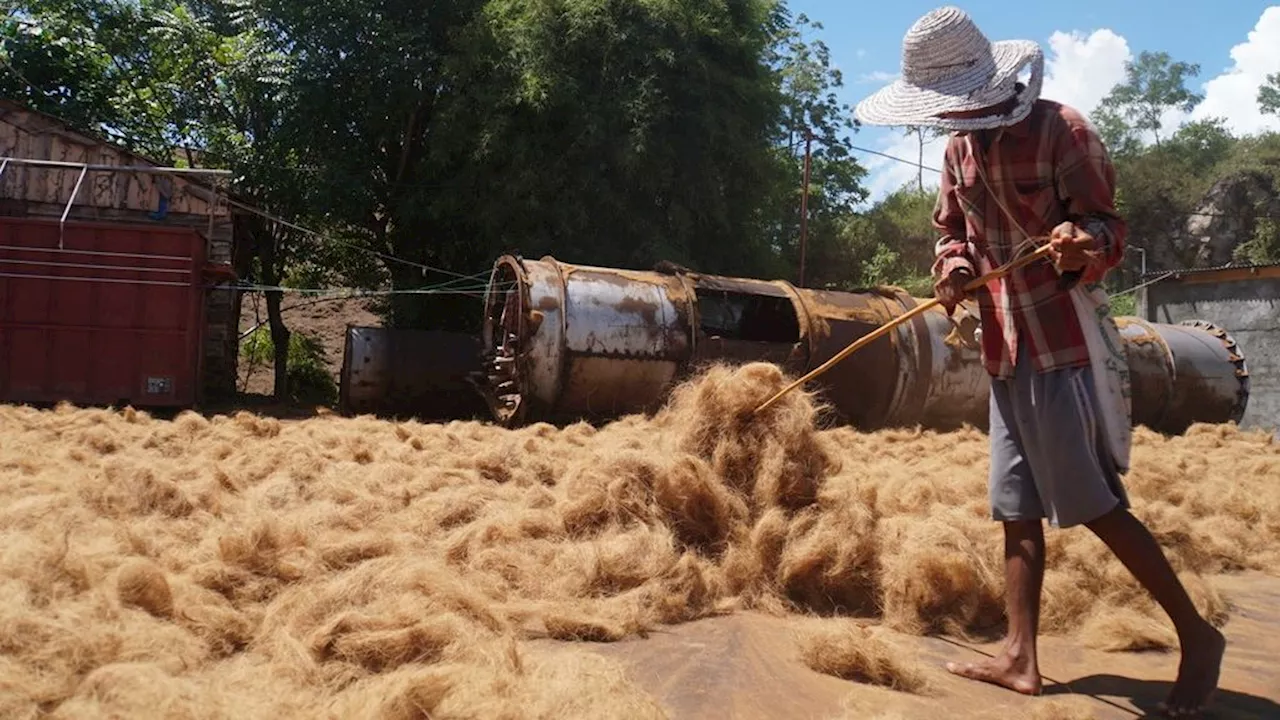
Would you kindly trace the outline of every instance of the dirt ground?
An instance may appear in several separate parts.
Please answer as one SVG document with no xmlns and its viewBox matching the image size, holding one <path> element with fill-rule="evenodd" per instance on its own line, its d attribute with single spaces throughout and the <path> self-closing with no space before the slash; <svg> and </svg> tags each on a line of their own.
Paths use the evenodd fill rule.
<svg viewBox="0 0 1280 720">
<path fill-rule="evenodd" d="M 596 652 L 622 661 L 636 684 L 657 698 L 670 718 L 744 720 L 896 717 L 926 720 L 941 718 L 1016 718 L 1125 720 L 1156 715 L 1157 704 L 1167 696 L 1178 664 L 1176 652 L 1110 653 L 1089 649 L 1061 636 L 1041 639 L 1042 673 L 1047 680 L 1043 697 L 1027 698 L 995 687 L 954 677 L 944 670 L 946 661 L 967 661 L 995 653 L 998 644 L 970 644 L 958 639 L 897 636 L 925 665 L 933 687 L 924 695 L 907 694 L 838 679 L 812 671 L 796 656 L 795 630 L 804 621 L 744 613 L 663 629 L 644 639 L 591 646 Z M 1233 603 L 1233 617 L 1223 630 L 1229 642 L 1219 694 L 1207 718 L 1269 720 L 1280 717 L 1280 670 L 1275 663 L 1280 646 L 1280 577 L 1255 573 L 1215 578 Z"/>
<path fill-rule="evenodd" d="M 338 383 L 343 357 L 347 326 L 381 327 L 381 319 L 370 310 L 371 301 L 367 299 L 333 300 L 317 301 L 303 296 L 285 298 L 282 307 L 283 320 L 289 329 L 316 338 L 324 349 L 326 362 L 334 381 Z M 251 396 L 263 396 L 272 394 L 273 381 L 271 365 L 254 366 L 241 360 L 239 364 L 238 391 Z M 268 318 L 265 302 L 260 295 L 246 295 L 243 302 L 240 323 L 240 333 L 244 334 Z"/>
</svg>

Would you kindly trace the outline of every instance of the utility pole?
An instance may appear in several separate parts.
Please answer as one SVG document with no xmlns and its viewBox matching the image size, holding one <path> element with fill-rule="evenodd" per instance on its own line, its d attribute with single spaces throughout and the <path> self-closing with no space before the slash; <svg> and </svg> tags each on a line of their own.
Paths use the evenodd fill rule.
<svg viewBox="0 0 1280 720">
<path fill-rule="evenodd" d="M 807 126 L 805 132 L 805 151 L 800 224 L 799 288 L 805 286 L 806 253 L 808 214 L 808 200 L 810 184 L 811 162 L 811 148 L 813 135 Z"/>
<path fill-rule="evenodd" d="M 918 189 L 920 193 L 924 193 L 923 178 L 923 143 L 924 127 L 917 127 L 916 132 L 918 136 L 918 161 L 917 165 L 918 181 Z"/>
</svg>

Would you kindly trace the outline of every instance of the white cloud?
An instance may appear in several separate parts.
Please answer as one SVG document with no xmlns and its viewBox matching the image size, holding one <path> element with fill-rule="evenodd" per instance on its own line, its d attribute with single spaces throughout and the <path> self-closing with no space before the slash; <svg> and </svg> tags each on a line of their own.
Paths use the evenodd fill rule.
<svg viewBox="0 0 1280 720">
<path fill-rule="evenodd" d="M 872 148 L 907 162 L 887 158 L 879 155 L 864 154 L 858 159 L 868 172 L 866 187 L 869 193 L 868 202 L 874 203 L 907 184 L 914 184 L 919 181 L 917 164 L 921 150 L 917 136 L 913 134 L 905 134 L 904 129 L 890 128 L 887 135 Z M 947 136 L 926 139 L 923 150 L 923 166 L 941 170 Z M 936 187 L 940 176 L 932 170 L 926 169 L 922 171 L 925 188 Z"/>
<path fill-rule="evenodd" d="M 872 72 L 861 74 L 858 78 L 858 83 L 874 83 L 881 84 L 893 82 L 899 77 L 899 74 L 885 71 L 872 71 Z"/>
<path fill-rule="evenodd" d="M 1265 130 L 1280 131 L 1280 118 L 1262 114 L 1257 103 L 1257 93 L 1268 74 L 1280 72 L 1280 5 L 1265 9 L 1246 41 L 1233 47 L 1230 52 L 1234 65 L 1221 74 L 1207 81 L 1203 86 L 1204 100 L 1190 114 L 1192 121 L 1216 116 L 1226 118 L 1228 129 L 1237 134 L 1254 133 Z"/>
<path fill-rule="evenodd" d="M 1280 131 L 1280 117 L 1261 113 L 1256 100 L 1258 90 L 1268 74 L 1280 72 L 1280 4 L 1265 9 L 1246 40 L 1229 50 L 1233 66 L 1207 80 L 1198 90 L 1204 94 L 1204 101 L 1189 114 L 1174 109 L 1164 114 L 1162 136 L 1167 136 L 1186 121 L 1218 116 L 1226 118 L 1228 128 L 1234 133 L 1245 134 L 1268 130 Z M 1048 40 L 1043 96 L 1069 105 L 1089 115 L 1115 85 L 1124 80 L 1124 64 L 1135 56 L 1125 38 L 1108 29 L 1098 29 L 1086 35 L 1080 32 L 1054 32 Z M 875 202 L 906 184 L 916 182 L 917 170 L 913 165 L 865 153 L 860 159 L 868 171 L 869 202 Z M 870 148 L 916 163 L 919 149 L 915 135 L 904 135 L 901 128 L 888 128 Z M 927 141 L 924 150 L 924 165 L 941 168 L 945 137 Z M 886 72 L 871 72 L 860 77 L 860 82 L 890 82 L 897 76 Z M 938 174 L 925 170 L 925 185 L 937 184 Z"/>
<path fill-rule="evenodd" d="M 1124 63 L 1133 57 L 1126 40 L 1109 29 L 1094 30 L 1087 37 L 1080 33 L 1055 32 L 1049 39 L 1045 65 L 1045 77 L 1042 96 L 1066 104 L 1087 115 L 1092 112 L 1113 87 L 1125 79 Z"/>
</svg>

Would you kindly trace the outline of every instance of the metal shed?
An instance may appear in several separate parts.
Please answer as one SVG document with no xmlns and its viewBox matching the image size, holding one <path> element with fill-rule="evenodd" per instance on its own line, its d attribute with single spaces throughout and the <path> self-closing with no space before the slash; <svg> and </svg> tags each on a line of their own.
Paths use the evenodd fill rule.
<svg viewBox="0 0 1280 720">
<path fill-rule="evenodd" d="M 204 304 L 202 270 L 205 261 L 204 240 L 191 228 L 76 222 L 64 226 L 49 220 L 0 217 L 0 400 L 26 403 L 129 404 L 139 407 L 192 406 L 200 399 Z"/>
<path fill-rule="evenodd" d="M 200 356 L 192 377 L 199 387 L 181 395 L 187 398 L 229 396 L 235 392 L 239 293 L 234 288 L 233 259 L 245 243 L 237 243 L 236 218 L 240 214 L 214 179 L 227 171 L 179 168 L 136 154 L 52 116 L 0 98 L 0 211 L 9 245 L 23 249 L 0 251 L 6 274 L 24 273 L 23 278 L 4 278 L 9 297 L 4 312 L 34 313 L 22 297 L 47 286 L 51 304 L 43 321 L 60 343 L 84 348 L 85 338 L 109 331 L 115 338 L 125 326 L 154 338 L 161 327 L 174 332 L 173 323 L 154 314 L 176 302 L 171 285 L 138 285 L 141 280 L 185 283 L 183 292 L 198 292 L 202 312 L 192 317 L 201 327 L 183 327 Z M 167 272 L 177 261 L 48 251 L 49 241 L 56 248 L 60 239 L 70 249 L 104 253 L 179 256 L 194 275 L 181 277 Z M 104 380 L 81 376 L 77 380 L 41 381 L 62 388 L 59 399 L 90 404 L 87 388 Z M 119 302 L 120 306 L 103 305 L 90 316 L 66 314 L 86 291 L 94 302 Z M 28 349 L 36 336 L 27 331 L 19 335 L 6 324 L 7 352 L 22 354 L 13 343 Z M 147 314 L 124 320 L 119 315 L 134 303 L 131 292 L 140 293 Z M 30 274 L 61 278 L 75 273 L 86 280 L 38 280 Z M 28 235 L 46 246 L 44 253 L 23 245 Z M 89 366 L 68 364 L 59 373 L 83 372 Z M 17 400 L 36 390 L 23 393 L 5 390 L 4 399 Z M 125 264 L 133 261 L 129 271 L 104 266 Z M 32 388 L 30 377 L 18 385 Z M 78 336 L 66 328 L 79 327 Z"/>
</svg>

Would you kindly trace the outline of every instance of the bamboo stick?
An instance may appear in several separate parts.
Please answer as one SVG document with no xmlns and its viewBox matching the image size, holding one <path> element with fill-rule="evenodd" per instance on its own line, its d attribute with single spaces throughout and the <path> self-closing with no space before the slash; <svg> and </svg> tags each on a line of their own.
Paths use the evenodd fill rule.
<svg viewBox="0 0 1280 720">
<path fill-rule="evenodd" d="M 921 304 L 855 341 L 835 356 L 780 391 L 757 408 L 753 414 L 759 414 L 767 409 L 788 393 L 824 373 L 850 355 L 887 334 L 900 325 L 927 311 L 940 303 L 937 297 Z M 987 274 L 973 280 L 964 287 L 967 292 L 979 289 L 991 281 L 1005 276 L 1017 269 L 1049 255 L 1052 246 L 1045 244 L 1033 253 L 1014 260 Z"/>
</svg>

